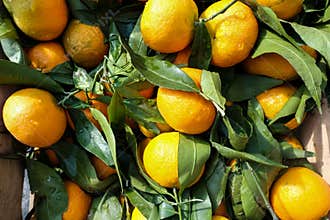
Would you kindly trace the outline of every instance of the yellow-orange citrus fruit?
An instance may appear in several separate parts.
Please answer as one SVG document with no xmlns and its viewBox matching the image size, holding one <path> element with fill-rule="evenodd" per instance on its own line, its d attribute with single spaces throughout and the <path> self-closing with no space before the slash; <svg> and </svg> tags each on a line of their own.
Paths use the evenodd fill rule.
<svg viewBox="0 0 330 220">
<path fill-rule="evenodd" d="M 249 58 L 243 62 L 243 67 L 246 72 L 251 74 L 262 75 L 277 79 L 286 80 L 291 80 L 295 79 L 299 76 L 296 71 L 293 67 L 286 59 L 279 55 L 275 53 L 267 53 L 257 57 L 253 59 Z M 303 44 L 302 48 L 316 60 L 317 52 L 313 49 Z"/>
<path fill-rule="evenodd" d="M 165 53 L 172 53 L 180 51 L 189 45 L 193 38 L 194 28 L 194 23 L 198 18 L 198 8 L 193 0 L 181 0 L 179 3 L 175 0 L 149 0 L 146 4 L 141 19 L 141 24 L 140 26 L 142 35 L 145 42 L 149 47 L 157 51 Z"/>
<path fill-rule="evenodd" d="M 143 163 L 146 171 L 149 176 L 161 186 L 170 188 L 175 187 L 179 188 L 178 165 L 178 158 L 179 136 L 179 132 L 166 132 L 168 133 L 163 133 L 157 136 L 150 141 L 146 147 L 143 153 Z M 191 185 L 195 184 L 201 177 L 204 171 L 204 166 L 201 173 Z"/>
<path fill-rule="evenodd" d="M 283 139 L 294 148 L 303 150 L 304 149 L 301 143 L 295 136 L 291 135 L 288 136 Z"/>
<path fill-rule="evenodd" d="M 271 190 L 270 198 L 272 207 L 281 220 L 315 220 L 320 219 L 328 213 L 330 209 L 330 188 L 326 181 L 318 174 L 311 170 L 303 167 L 296 167 L 292 168 L 289 168 L 274 184 Z"/>
<path fill-rule="evenodd" d="M 57 104 L 55 97 L 50 93 L 44 90 L 33 88 L 26 88 L 18 91 L 12 94 L 6 101 L 3 108 L 3 120 L 5 125 L 8 130 L 17 140 L 26 145 L 33 147 L 48 147 L 57 142 L 62 136 L 66 128 L 66 118 L 64 110 L 59 106 Z"/>
<path fill-rule="evenodd" d="M 165 120 L 167 124 L 175 130 L 178 131 L 189 134 L 199 134 L 204 132 L 210 128 L 215 118 L 216 112 L 214 105 L 209 101 L 203 98 L 200 94 L 169 89 L 163 88 L 159 88 L 157 96 L 157 106 L 161 114 Z M 185 73 L 190 76 L 199 88 L 200 84 L 202 71 L 198 69 L 190 68 L 181 68 Z"/>
<path fill-rule="evenodd" d="M 150 87 L 145 89 L 139 90 L 139 95 L 140 95 L 145 98 L 148 99 L 150 99 L 153 95 L 154 91 L 154 87 Z"/>
<path fill-rule="evenodd" d="M 135 207 L 133 210 L 131 218 L 131 220 L 147 220 L 147 218 L 143 216 L 143 214 Z"/>
<path fill-rule="evenodd" d="M 64 30 L 68 21 L 68 8 L 65 0 L 49 0 L 45 1 L 41 0 L 3 0 L 4 4 L 13 17 L 16 24 L 25 34 L 37 40 L 44 41 L 52 40 L 60 36 Z"/>
<path fill-rule="evenodd" d="M 276 14 L 279 18 L 287 20 L 294 17 L 295 16 L 302 10 L 303 6 L 303 0 L 257 0 L 257 3 L 263 6 L 266 6 L 271 8 Z"/>
<path fill-rule="evenodd" d="M 63 214 L 62 219 L 65 220 L 86 220 L 88 215 L 90 206 L 92 201 L 91 197 L 80 188 L 76 183 L 69 181 L 65 181 L 64 183 L 66 190 L 68 194 L 68 205 L 67 209 Z"/>
<path fill-rule="evenodd" d="M 212 220 L 227 220 L 229 219 L 223 216 L 215 215 L 213 217 L 212 215 Z"/>
<path fill-rule="evenodd" d="M 99 179 L 103 180 L 110 176 L 111 175 L 116 173 L 116 169 L 113 168 L 104 163 L 104 162 L 95 156 L 92 156 L 91 159 L 91 161 L 96 171 L 97 175 L 99 178 Z"/>
<path fill-rule="evenodd" d="M 174 64 L 179 65 L 184 65 L 188 66 L 189 62 L 189 59 L 192 52 L 192 49 L 190 47 L 186 47 L 186 48 L 177 53 L 175 60 L 173 62 Z"/>
<path fill-rule="evenodd" d="M 273 119 L 277 114 L 285 105 L 292 95 L 296 92 L 296 88 L 290 85 L 282 85 L 265 91 L 256 97 L 263 110 L 265 115 L 267 119 Z M 295 118 L 293 118 L 288 122 L 284 125 L 290 129 L 294 129 L 299 126 L 299 125 Z"/>
<path fill-rule="evenodd" d="M 226 206 L 225 201 L 222 201 L 221 203 L 215 211 L 214 215 L 227 217 L 230 215 L 228 215 Z"/>
<path fill-rule="evenodd" d="M 39 70 L 44 73 L 46 73 L 50 71 L 56 66 L 69 60 L 67 56 L 66 57 L 65 52 L 61 44 L 54 42 L 43 42 L 45 43 L 40 43 L 30 49 L 27 54 L 29 59 L 31 63 L 32 68 Z"/>
<path fill-rule="evenodd" d="M 212 20 L 206 22 L 206 25 L 212 40 L 212 63 L 217 66 L 222 67 L 229 67 L 241 62 L 242 61 L 247 58 L 256 41 L 258 34 L 258 24 L 252 10 L 246 5 L 238 1 L 228 8 L 224 13 L 217 16 Z M 203 12 L 201 16 L 203 18 L 209 18 L 227 6 L 232 0 L 221 0 L 214 3 Z"/>
<path fill-rule="evenodd" d="M 95 67 L 103 60 L 104 56 L 107 52 L 108 47 L 105 43 L 105 37 L 103 33 L 99 27 L 85 24 L 77 20 L 72 20 L 69 25 L 65 32 L 63 39 L 63 44 L 66 51 L 73 61 L 79 65 L 85 68 L 91 68 Z"/>
<path fill-rule="evenodd" d="M 139 128 L 142 134 L 146 136 L 148 138 L 152 138 L 156 136 L 157 135 L 143 126 L 139 124 Z M 162 123 L 156 123 L 156 125 L 158 128 L 160 132 L 161 133 L 166 132 L 173 131 L 173 127 L 172 129 L 169 125 Z"/>
<path fill-rule="evenodd" d="M 55 166 L 59 165 L 59 161 L 57 156 L 55 152 L 53 151 L 55 150 L 49 149 L 48 148 L 45 152 L 51 164 L 51 165 Z"/>
<path fill-rule="evenodd" d="M 85 91 L 81 91 L 77 93 L 74 96 L 82 101 L 87 102 L 85 103 L 91 104 L 89 105 L 93 108 L 99 109 L 97 110 L 101 111 L 108 119 L 107 114 L 107 104 L 106 104 L 95 99 L 99 96 L 98 95 L 90 93 L 91 92 L 87 93 Z M 95 120 L 89 108 L 87 108 L 82 110 L 89 121 L 91 121 L 100 131 L 101 129 L 101 128 L 99 124 L 96 119 Z M 74 130 L 74 127 L 73 128 Z"/>
</svg>

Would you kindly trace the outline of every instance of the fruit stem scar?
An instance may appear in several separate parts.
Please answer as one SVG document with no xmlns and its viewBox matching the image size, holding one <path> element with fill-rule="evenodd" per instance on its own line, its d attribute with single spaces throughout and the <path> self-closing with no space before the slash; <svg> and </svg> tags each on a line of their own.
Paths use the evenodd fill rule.
<svg viewBox="0 0 330 220">
<path fill-rule="evenodd" d="M 216 13 L 211 16 L 212 17 L 200 19 L 201 22 L 207 22 L 214 19 L 214 18 L 223 13 L 230 7 L 235 3 L 238 1 L 236 0 L 234 0 L 232 1 L 222 9 Z"/>
</svg>

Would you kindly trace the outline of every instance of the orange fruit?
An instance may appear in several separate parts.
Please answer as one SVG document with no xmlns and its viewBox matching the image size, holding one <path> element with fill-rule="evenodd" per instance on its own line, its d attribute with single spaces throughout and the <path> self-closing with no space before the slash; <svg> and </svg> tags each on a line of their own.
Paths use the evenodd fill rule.
<svg viewBox="0 0 330 220">
<path fill-rule="evenodd" d="M 67 209 L 63 214 L 62 219 L 65 220 L 83 220 L 87 219 L 87 218 L 92 200 L 92 198 L 79 187 L 76 183 L 69 181 L 65 181 L 64 183 L 66 190 L 68 194 L 68 205 Z"/>
<path fill-rule="evenodd" d="M 155 181 L 162 186 L 171 188 L 176 187 L 180 187 L 179 183 L 178 170 L 178 158 L 179 136 L 179 132 L 170 132 L 166 133 L 163 133 L 157 136 L 150 141 L 146 147 L 143 153 L 143 163 L 147 174 Z M 201 173 L 191 185 L 195 184 L 201 177 L 204 171 L 204 166 Z"/>
<path fill-rule="evenodd" d="M 189 62 L 189 59 L 191 55 L 192 51 L 193 50 L 189 47 L 186 47 L 186 48 L 178 52 L 174 61 L 173 62 L 174 64 L 179 65 L 184 65 L 188 66 Z"/>
<path fill-rule="evenodd" d="M 65 49 L 68 54 L 76 64 L 85 68 L 94 68 L 104 59 L 104 55 L 106 55 L 108 47 L 105 43 L 105 37 L 103 33 L 99 27 L 85 24 L 80 22 L 79 20 L 74 20 L 70 22 L 70 23 L 64 34 L 63 39 L 63 44 Z"/>
<path fill-rule="evenodd" d="M 161 0 L 149 0 L 146 4 L 142 14 L 140 28 L 144 41 L 150 48 L 163 53 L 172 53 L 180 51 L 189 45 L 193 38 L 194 30 L 194 23 L 198 18 L 198 8 L 193 0 L 181 0 L 179 5 L 176 0 L 169 0 L 165 1 Z"/>
<path fill-rule="evenodd" d="M 3 108 L 3 120 L 5 125 L 8 130 L 17 140 L 26 145 L 33 147 L 49 147 L 61 138 L 66 128 L 66 118 L 64 110 L 59 106 L 57 104 L 55 97 L 50 93 L 44 90 L 33 88 L 28 88 L 17 91 L 10 96 L 6 101 Z"/>
<path fill-rule="evenodd" d="M 161 115 L 165 120 L 167 124 L 175 130 L 178 131 L 189 134 L 199 134 L 204 132 L 210 128 L 214 120 L 216 115 L 216 111 L 214 105 L 209 101 L 203 98 L 200 94 L 169 89 L 163 88 L 159 88 L 157 96 L 157 106 Z M 202 70 L 191 68 L 181 68 L 185 73 L 191 77 L 198 87 L 200 87 L 200 85 Z"/>
<path fill-rule="evenodd" d="M 143 97 L 147 99 L 150 99 L 153 95 L 154 91 L 154 87 L 150 87 L 145 89 L 139 90 L 139 94 Z"/>
<path fill-rule="evenodd" d="M 77 93 L 74 96 L 82 101 L 87 103 L 90 104 L 91 107 L 94 108 L 98 109 L 100 111 L 108 118 L 107 115 L 107 104 L 97 100 L 95 99 L 99 96 L 98 95 L 90 93 L 91 92 L 87 93 L 85 91 L 81 91 Z M 101 128 L 99 124 L 96 119 L 95 120 L 89 108 L 87 108 L 82 110 L 84 113 L 87 119 L 93 123 L 100 131 L 101 129 Z M 73 128 L 74 130 L 74 127 Z"/>
<path fill-rule="evenodd" d="M 52 40 L 60 36 L 64 30 L 67 24 L 68 18 L 68 8 L 65 0 L 49 0 L 45 1 L 41 0 L 4 0 L 3 2 L 6 7 L 11 14 L 17 26 L 27 35 L 37 40 L 43 41 L 47 41 Z"/>
<path fill-rule="evenodd" d="M 269 7 L 275 12 L 278 17 L 282 19 L 287 20 L 294 17 L 295 16 L 303 9 L 303 0 L 256 0 L 258 4 Z"/>
<path fill-rule="evenodd" d="M 212 215 L 212 220 L 227 220 L 229 219 L 223 216 L 215 215 L 213 217 Z"/>
<path fill-rule="evenodd" d="M 311 170 L 304 167 L 295 167 L 293 168 L 289 168 L 274 184 L 271 190 L 270 198 L 271 204 L 275 212 L 279 217 L 280 219 L 287 220 L 295 219 L 304 220 L 316 220 L 326 216 L 330 209 L 330 187 L 320 175 Z"/>
<path fill-rule="evenodd" d="M 230 6 L 224 13 L 217 16 L 212 20 L 205 22 L 212 41 L 212 63 L 217 66 L 222 67 L 229 67 L 239 63 L 247 58 L 256 41 L 258 34 L 258 24 L 252 10 L 246 5 L 239 1 Z M 232 0 L 221 0 L 214 3 L 210 6 L 202 13 L 201 18 L 209 18 L 227 6 Z"/>
<path fill-rule="evenodd" d="M 111 175 L 116 173 L 116 169 L 113 168 L 104 163 L 104 162 L 95 156 L 92 156 L 91 158 L 91 162 L 93 165 L 96 171 L 97 175 L 99 178 L 99 179 L 103 180 L 110 176 Z"/>
<path fill-rule="evenodd" d="M 30 49 L 29 50 L 27 54 L 29 60 L 30 60 L 32 68 L 39 70 L 44 73 L 50 72 L 54 67 L 69 60 L 67 56 L 66 57 L 65 52 L 63 48 L 59 43 L 55 42 L 43 42 L 45 43 L 40 43 Z"/>
<path fill-rule="evenodd" d="M 214 214 L 218 216 L 221 216 L 228 217 L 227 209 L 226 206 L 225 201 L 222 201 L 221 203 L 215 211 L 215 212 Z"/>
<path fill-rule="evenodd" d="M 256 97 L 263 110 L 265 115 L 267 119 L 272 119 L 276 116 L 278 112 L 280 112 L 292 95 L 296 92 L 296 88 L 290 85 L 282 85 L 265 91 Z M 293 118 L 288 122 L 284 125 L 290 129 L 294 129 L 298 127 L 299 125 L 295 118 Z"/>
<path fill-rule="evenodd" d="M 51 165 L 55 166 L 59 165 L 59 161 L 57 156 L 55 152 L 53 151 L 55 150 L 49 149 L 48 148 L 45 152 L 51 164 Z"/>
<path fill-rule="evenodd" d="M 283 139 L 294 148 L 303 150 L 304 149 L 301 143 L 295 136 L 291 135 L 288 136 Z"/>
<path fill-rule="evenodd" d="M 252 74 L 258 75 L 262 75 L 277 79 L 286 80 L 291 80 L 295 79 L 299 76 L 296 71 L 293 67 L 286 59 L 279 55 L 275 53 L 267 53 L 257 57 L 253 59 L 249 58 L 243 62 L 243 67 L 246 72 Z M 303 44 L 302 48 L 315 59 L 317 58 L 317 52 L 313 49 Z"/>
<path fill-rule="evenodd" d="M 147 218 L 143 216 L 143 214 L 135 207 L 133 210 L 131 218 L 131 220 L 147 220 Z"/>
<path fill-rule="evenodd" d="M 139 124 L 139 126 L 138 124 L 140 130 L 142 134 L 148 138 L 152 138 L 156 136 L 156 134 L 154 134 L 154 133 L 143 126 Z M 172 131 L 173 130 L 169 125 L 161 123 L 156 123 L 156 125 L 158 128 L 160 132 L 160 133 Z"/>
</svg>

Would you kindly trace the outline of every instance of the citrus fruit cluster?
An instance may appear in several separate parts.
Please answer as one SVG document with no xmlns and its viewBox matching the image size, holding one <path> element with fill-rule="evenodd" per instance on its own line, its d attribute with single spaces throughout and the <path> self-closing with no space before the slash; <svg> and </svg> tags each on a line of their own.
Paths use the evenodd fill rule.
<svg viewBox="0 0 330 220">
<path fill-rule="evenodd" d="M 319 42 L 329 45 L 330 41 L 321 36 L 329 36 L 329 2 L 305 3 L 301 0 L 265 0 L 247 1 L 225 0 L 214 1 L 174 0 L 122 1 L 4 0 L 4 5 L 8 13 L 0 17 L 0 32 L 2 48 L 8 60 L 0 60 L 0 83 L 22 86 L 6 100 L 2 110 L 3 120 L 8 132 L 19 142 L 24 153 L 19 155 L 25 159 L 31 187 L 36 196 L 35 209 L 30 213 L 38 219 L 59 219 L 72 220 L 95 219 L 181 219 L 221 220 L 230 219 L 320 219 L 328 214 L 330 207 L 330 186 L 306 159 L 316 154 L 305 150 L 296 135 L 296 130 L 312 110 L 321 108 L 322 94 L 328 94 L 326 78 L 330 60 L 327 52 Z M 305 21 L 312 14 L 316 19 Z"/>
</svg>

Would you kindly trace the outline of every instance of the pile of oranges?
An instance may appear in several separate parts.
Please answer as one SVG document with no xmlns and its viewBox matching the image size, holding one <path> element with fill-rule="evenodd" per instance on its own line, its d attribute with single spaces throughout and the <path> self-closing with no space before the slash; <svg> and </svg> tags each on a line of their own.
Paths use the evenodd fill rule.
<svg viewBox="0 0 330 220">
<path fill-rule="evenodd" d="M 210 193 L 206 186 L 215 169 L 214 158 L 220 158 L 228 172 L 244 178 L 243 166 L 246 162 L 270 159 L 252 151 L 237 150 L 233 143 L 230 129 L 221 119 L 227 115 L 225 108 L 231 109 L 240 108 L 244 113 L 249 107 L 245 99 L 235 103 L 228 99 L 223 107 L 203 92 L 206 87 L 211 88 L 212 84 L 204 85 L 205 72 L 237 70 L 250 76 L 275 79 L 281 83 L 251 97 L 257 104 L 265 134 L 279 145 L 289 146 L 289 152 L 303 153 L 305 149 L 293 134 L 307 114 L 298 120 L 290 114 L 285 115 L 282 125 L 286 130 L 285 135 L 274 132 L 268 123 L 277 117 L 298 91 L 301 84 L 299 73 L 289 61 L 277 53 L 266 53 L 256 57 L 252 56 L 260 37 L 261 29 L 265 28 L 256 12 L 256 7 L 269 7 L 279 19 L 291 21 L 304 12 L 303 0 L 248 0 L 244 1 L 222 0 L 208 2 L 205 10 L 201 8 L 199 0 L 154 0 L 129 2 L 121 1 L 116 2 L 119 6 L 136 5 L 142 6 L 143 10 L 133 32 L 140 34 L 142 47 L 146 48 L 145 55 L 133 50 L 134 55 L 122 45 L 118 46 L 114 42 L 128 41 L 125 37 L 113 38 L 116 33 L 113 27 L 106 30 L 99 25 L 86 22 L 72 15 L 72 4 L 64 0 L 3 0 L 4 4 L 19 34 L 33 42 L 24 48 L 30 68 L 50 79 L 55 69 L 66 63 L 72 66 L 73 84 L 67 83 L 62 85 L 66 92 L 61 94 L 34 87 L 25 87 L 13 93 L 6 101 L 3 107 L 3 122 L 13 137 L 30 149 L 27 158 L 43 162 L 62 178 L 67 196 L 67 208 L 58 214 L 65 220 L 82 220 L 97 214 L 109 192 L 114 193 L 120 207 L 121 219 L 125 216 L 133 220 L 152 219 L 190 219 L 190 213 L 201 207 L 209 211 L 205 215 L 215 220 L 236 219 L 250 219 L 244 214 L 255 204 L 265 212 L 264 218 L 271 216 L 289 220 L 320 219 L 328 214 L 330 207 L 330 187 L 320 175 L 302 164 L 292 166 L 288 163 L 284 169 L 276 171 L 276 176 L 264 194 L 267 201 L 260 202 L 259 192 L 253 192 L 253 205 L 247 204 L 248 208 L 240 201 L 242 192 L 238 192 L 239 198 L 235 197 L 235 190 L 230 183 L 220 196 L 220 182 L 211 184 L 219 185 L 217 195 L 211 195 L 205 200 L 198 197 L 182 200 L 185 190 L 182 186 L 183 174 L 195 177 L 185 186 L 193 196 L 195 191 Z M 110 187 L 97 193 L 90 191 L 67 173 L 62 163 L 63 158 L 56 149 L 59 142 L 77 145 L 87 156 L 101 184 L 115 176 L 121 187 L 121 192 L 112 192 Z M 196 91 L 185 91 L 166 86 L 161 82 L 169 76 L 159 76 L 159 82 L 154 83 L 140 70 L 133 65 L 134 56 L 151 57 L 162 60 L 163 68 L 173 68 L 193 83 Z M 208 34 L 204 36 L 211 45 L 209 69 L 201 69 L 191 64 L 191 56 L 195 55 L 194 47 L 197 37 L 196 25 L 202 21 Z M 91 131 L 89 138 L 94 139 L 93 134 L 105 138 L 110 148 L 109 130 L 113 130 L 117 153 L 111 150 L 113 165 L 96 153 L 104 150 L 95 145 L 90 148 L 83 144 L 78 133 Z M 189 143 L 182 137 L 199 140 L 190 145 L 194 156 L 189 163 L 184 163 L 180 154 Z M 93 86 L 80 87 L 76 81 L 74 74 L 83 69 L 91 80 L 79 81 L 87 84 L 93 81 Z M 149 207 L 172 206 L 173 210 L 153 216 L 145 205 Z M 305 43 L 299 46 L 316 61 L 320 56 L 316 50 Z M 77 125 L 76 109 L 82 113 L 93 129 Z M 124 104 L 133 100 L 137 103 L 155 103 L 128 111 Z M 124 141 L 126 148 L 121 150 L 119 145 L 130 131 L 138 142 L 135 150 L 131 139 Z M 131 175 L 129 169 L 117 169 L 123 167 L 139 166 L 138 178 Z M 214 141 L 224 149 L 230 148 L 234 153 L 227 153 L 214 147 Z M 229 118 L 234 131 L 242 122 Z M 108 124 L 95 116 L 94 109 L 102 113 Z M 248 135 L 248 139 L 256 138 L 255 130 L 258 125 L 251 125 L 253 131 Z M 210 149 L 206 158 L 199 160 L 200 151 Z M 69 98 L 81 106 L 76 108 L 66 103 Z M 123 86 L 119 87 L 117 79 L 123 79 L 129 82 Z M 222 93 L 220 85 L 216 85 L 216 96 Z M 255 179 L 261 185 L 267 175 Z M 139 181 L 145 186 L 135 187 L 133 181 Z M 155 67 L 152 71 L 159 75 L 163 71 Z M 130 159 L 121 161 L 122 154 L 127 154 Z M 266 205 L 260 203 L 269 203 L 270 207 L 266 215 Z M 252 119 L 243 113 L 248 122 L 252 124 Z M 196 214 L 195 219 L 207 219 Z M 219 196 L 219 201 L 209 199 Z M 132 191 L 139 195 L 132 198 Z M 246 153 L 253 156 L 238 156 Z M 136 78 L 129 74 L 139 74 Z M 223 79 L 222 72 L 218 79 Z M 251 88 L 259 86 L 250 84 Z M 113 67 L 120 72 L 115 73 Z"/>
</svg>

